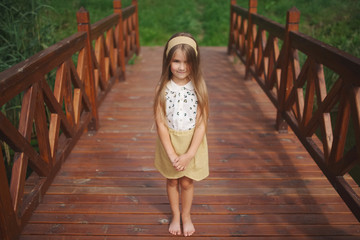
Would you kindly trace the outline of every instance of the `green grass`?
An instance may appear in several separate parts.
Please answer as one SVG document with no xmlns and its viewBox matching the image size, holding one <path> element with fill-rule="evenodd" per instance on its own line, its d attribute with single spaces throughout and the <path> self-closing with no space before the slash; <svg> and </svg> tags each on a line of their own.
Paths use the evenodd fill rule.
<svg viewBox="0 0 360 240">
<path fill-rule="evenodd" d="M 357 57 L 360 57 L 360 27 L 360 1 L 348 0 L 318 0 L 314 1 L 302 0 L 294 0 L 282 1 L 266 0 L 263 4 L 259 4 L 258 11 L 261 14 L 279 23 L 285 24 L 286 18 L 286 11 L 290 8 L 294 6 L 301 12 L 300 23 L 300 31 L 319 40 L 336 47 Z"/>
<path fill-rule="evenodd" d="M 184 31 L 192 33 L 201 45 L 212 46 L 227 46 L 228 37 L 230 0 L 177 0 L 173 1 L 153 0 L 139 0 L 140 43 L 147 46 L 163 45 L 174 32 Z M 360 1 L 348 0 L 318 0 L 314 1 L 302 0 L 258 0 L 258 13 L 285 25 L 286 11 L 295 5 L 301 12 L 300 31 L 306 34 L 360 57 L 360 33 Z M 112 0 L 35 0 L 29 1 L 21 0 L 25 2 L 36 2 L 50 7 L 41 12 L 44 18 L 52 20 L 47 22 L 54 30 L 52 34 L 42 34 L 43 36 L 50 35 L 40 41 L 42 45 L 49 46 L 69 36 L 77 31 L 76 12 L 83 5 L 90 13 L 90 18 L 93 23 L 113 13 Z M 245 8 L 248 8 L 248 0 L 238 0 L 237 4 Z M 129 6 L 132 0 L 123 0 L 123 7 Z M 20 1 L 2 0 L 9 2 L 22 2 Z"/>
<path fill-rule="evenodd" d="M 56 35 L 54 37 L 54 43 L 63 39 L 77 32 L 77 27 L 76 12 L 83 6 L 90 14 L 90 20 L 92 24 L 112 14 L 113 12 L 113 0 L 65 0 L 61 1 L 57 0 L 43 0 L 48 1 L 54 10 L 51 14 L 53 23 L 56 25 L 57 31 Z M 122 1 L 123 7 L 129 6 L 132 2 L 130 0 Z"/>
<path fill-rule="evenodd" d="M 26 59 L 44 48 L 48 47 L 47 43 L 51 37 L 52 38 L 54 29 L 51 23 L 46 18 L 45 11 L 51 8 L 51 7 L 37 0 L 28 1 L 24 0 L 13 1 L 11 0 L 3 0 L 0 4 L 0 72 L 19 62 Z"/>
</svg>

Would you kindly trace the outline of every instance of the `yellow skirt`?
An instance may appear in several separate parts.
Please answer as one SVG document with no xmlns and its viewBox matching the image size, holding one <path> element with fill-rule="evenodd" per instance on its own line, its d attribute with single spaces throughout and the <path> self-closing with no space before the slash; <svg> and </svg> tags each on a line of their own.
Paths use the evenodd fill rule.
<svg viewBox="0 0 360 240">
<path fill-rule="evenodd" d="M 156 145 L 155 162 L 155 166 L 158 170 L 165 178 L 172 179 L 177 179 L 185 176 L 194 180 L 198 181 L 202 180 L 208 176 L 209 174 L 208 148 L 206 136 L 205 135 L 203 140 L 199 147 L 195 156 L 190 162 L 187 167 L 184 171 L 177 171 L 173 166 L 165 150 L 162 145 L 161 141 L 158 136 Z M 191 143 L 194 129 L 187 131 L 176 131 L 172 129 L 169 129 L 169 133 L 172 144 L 177 154 L 180 155 L 186 153 Z"/>
</svg>

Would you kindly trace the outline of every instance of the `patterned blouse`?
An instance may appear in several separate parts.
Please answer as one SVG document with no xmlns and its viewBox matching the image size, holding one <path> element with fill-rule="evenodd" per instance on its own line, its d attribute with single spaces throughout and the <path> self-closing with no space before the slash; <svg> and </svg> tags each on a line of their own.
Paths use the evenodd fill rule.
<svg viewBox="0 0 360 240">
<path fill-rule="evenodd" d="M 172 79 L 167 85 L 165 90 L 166 102 L 166 112 L 168 124 L 169 128 L 179 131 L 191 130 L 195 127 L 197 108 L 197 97 L 193 85 L 191 81 L 186 84 L 187 85 L 181 86 L 177 85 Z"/>
</svg>

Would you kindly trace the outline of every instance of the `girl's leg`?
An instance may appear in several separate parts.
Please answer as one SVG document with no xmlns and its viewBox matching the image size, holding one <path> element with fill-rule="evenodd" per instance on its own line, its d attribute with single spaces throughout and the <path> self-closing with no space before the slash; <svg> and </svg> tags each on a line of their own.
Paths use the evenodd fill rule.
<svg viewBox="0 0 360 240">
<path fill-rule="evenodd" d="M 194 191 L 194 189 L 193 180 L 189 178 L 185 177 L 184 177 L 180 179 L 181 192 L 182 204 L 182 216 L 183 230 L 184 236 L 191 236 L 195 231 L 195 229 L 191 219 L 191 209 Z"/>
<path fill-rule="evenodd" d="M 167 179 L 167 192 L 169 200 L 172 213 L 172 219 L 169 228 L 169 232 L 174 235 L 181 235 L 180 217 L 179 198 L 179 180 L 177 179 Z"/>
</svg>

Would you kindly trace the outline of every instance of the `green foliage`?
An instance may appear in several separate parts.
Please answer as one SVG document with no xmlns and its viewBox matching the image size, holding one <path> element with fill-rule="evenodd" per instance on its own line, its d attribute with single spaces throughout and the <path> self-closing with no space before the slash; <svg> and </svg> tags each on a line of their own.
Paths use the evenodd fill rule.
<svg viewBox="0 0 360 240">
<path fill-rule="evenodd" d="M 228 38 L 229 18 L 230 0 L 184 0 L 172 1 L 150 0 L 138 0 L 141 45 L 163 45 L 174 32 L 184 31 L 192 33 L 201 45 L 223 46 L 227 45 Z M 258 0 L 258 13 L 279 23 L 285 24 L 287 10 L 295 5 L 301 12 L 300 31 L 317 39 L 351 53 L 356 56 L 360 56 L 360 48 L 356 47 L 360 45 L 360 31 L 358 27 L 360 23 L 360 1 L 348 0 L 318 0 L 314 1 L 302 0 Z M 112 0 L 66 0 L 62 1 L 54 0 L 38 0 L 28 1 L 22 0 L 29 3 L 35 2 L 52 7 L 46 11 L 44 19 L 52 19 L 47 24 L 51 23 L 54 33 L 45 35 L 50 36 L 46 45 L 50 45 L 71 35 L 77 31 L 76 12 L 82 6 L 90 12 L 90 18 L 93 23 L 113 13 Z M 238 5 L 248 9 L 248 0 L 237 0 Z M 123 0 L 122 4 L 125 8 L 131 4 L 131 0 Z M 3 0 L 14 5 L 20 1 Z M 10 19 L 3 14 L 2 19 Z"/>
<path fill-rule="evenodd" d="M 198 18 L 194 17 L 198 14 L 197 6 L 195 1 L 177 1 L 174 5 L 174 1 L 160 1 L 144 0 L 139 3 L 139 16 L 141 43 L 143 45 L 164 45 L 170 36 L 177 32 L 185 31 L 194 34 L 198 33 L 201 28 L 201 24 Z"/>
<path fill-rule="evenodd" d="M 77 24 L 76 13 L 82 6 L 90 13 L 90 20 L 92 24 L 112 14 L 113 12 L 113 0 L 67 0 L 62 1 L 56 0 L 47 0 L 54 10 L 52 13 L 52 20 L 57 27 L 56 35 L 53 37 L 57 40 L 54 43 L 63 39 L 77 32 Z M 122 3 L 123 7 L 130 5 L 131 1 L 127 0 Z"/>
<path fill-rule="evenodd" d="M 360 48 L 358 47 L 360 43 L 360 31 L 359 27 L 360 23 L 360 1 L 348 0 L 344 0 L 340 1 L 336 0 L 317 0 L 313 1 L 303 0 L 265 0 L 261 1 L 258 1 L 258 13 L 284 25 L 286 21 L 286 14 L 287 10 L 294 6 L 301 12 L 300 27 L 300 31 L 314 38 L 336 47 L 357 57 L 360 57 Z"/>
<path fill-rule="evenodd" d="M 213 46 L 226 45 L 228 40 L 229 32 L 230 7 L 228 1 L 214 1 L 213 4 L 209 4 L 209 1 L 205 0 L 200 0 L 198 1 L 201 14 L 200 19 L 202 23 L 203 33 L 203 37 L 200 42 L 200 44 Z"/>
<path fill-rule="evenodd" d="M 192 33 L 197 39 L 201 45 L 205 45 L 222 46 L 227 45 L 228 38 L 229 16 L 229 11 L 230 1 L 188 0 L 177 1 L 139 0 L 140 36 L 142 45 L 163 45 L 172 34 L 181 31 L 186 31 Z M 286 21 L 286 12 L 295 5 L 301 11 L 300 31 L 306 34 L 354 55 L 360 58 L 360 48 L 358 47 L 360 43 L 360 30 L 358 27 L 360 24 L 360 1 L 348 0 L 339 1 L 337 0 L 318 0 L 314 1 L 302 0 L 258 0 L 258 13 L 272 20 L 284 25 Z M 247 9 L 249 0 L 237 0 L 237 4 Z"/>
<path fill-rule="evenodd" d="M 19 62 L 26 59 L 44 48 L 48 47 L 47 42 L 53 36 L 54 28 L 51 22 L 48 21 L 46 11 L 50 8 L 45 1 L 35 0 L 30 1 L 24 0 L 20 1 L 4 0 L 0 3 L 1 12 L 0 17 L 0 72 Z"/>
<path fill-rule="evenodd" d="M 227 42 L 229 22 L 229 1 L 215 1 L 197 0 L 171 1 L 148 0 L 139 1 L 139 9 L 140 37 L 142 45 L 148 45 L 152 46 L 157 45 L 164 45 L 171 35 L 177 32 L 189 32 L 197 39 L 200 45 L 226 45 Z"/>
<path fill-rule="evenodd" d="M 127 64 L 132 65 L 134 65 L 136 61 L 137 57 L 137 56 L 135 53 L 129 60 L 127 63 Z"/>
</svg>

